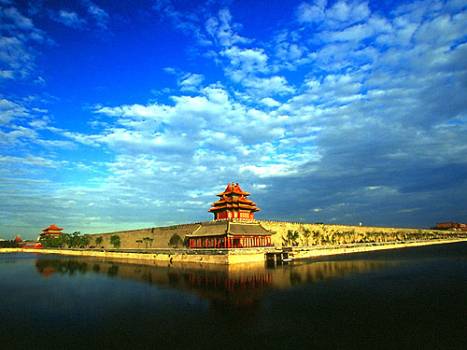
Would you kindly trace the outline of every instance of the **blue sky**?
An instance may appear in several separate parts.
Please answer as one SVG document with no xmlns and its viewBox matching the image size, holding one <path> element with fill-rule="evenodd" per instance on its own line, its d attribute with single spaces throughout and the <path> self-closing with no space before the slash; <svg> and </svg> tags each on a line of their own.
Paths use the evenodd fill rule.
<svg viewBox="0 0 467 350">
<path fill-rule="evenodd" d="M 66 231 L 99 232 L 212 219 L 208 207 L 228 181 L 239 182 L 263 210 L 256 217 L 264 219 L 353 224 L 428 227 L 441 220 L 467 221 L 467 3 L 463 1 L 222 1 L 16 1 L 0 0 L 0 235 L 7 239 L 17 232 L 30 239 L 52 222 L 61 225 Z"/>
</svg>

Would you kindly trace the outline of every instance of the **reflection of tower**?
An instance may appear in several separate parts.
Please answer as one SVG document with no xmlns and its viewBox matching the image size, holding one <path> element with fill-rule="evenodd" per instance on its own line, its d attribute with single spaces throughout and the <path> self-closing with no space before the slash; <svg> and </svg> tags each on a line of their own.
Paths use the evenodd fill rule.
<svg viewBox="0 0 467 350">
<path fill-rule="evenodd" d="M 238 183 L 232 183 L 234 182 L 228 184 L 225 191 L 216 195 L 221 198 L 212 204 L 212 207 L 208 210 L 214 214 L 214 220 L 238 219 L 243 220 L 254 220 L 254 213 L 260 210 L 253 201 L 247 198 L 250 194 L 250 193 L 243 191 L 240 187 Z"/>
<path fill-rule="evenodd" d="M 71 276 L 78 272 L 82 274 L 86 273 L 88 270 L 88 263 L 82 260 L 74 258 L 70 259 L 63 259 L 59 258 L 55 259 L 51 258 L 45 258 L 39 257 L 36 261 L 35 265 L 38 272 L 44 277 L 48 277 L 55 273 L 66 274 Z"/>
<path fill-rule="evenodd" d="M 271 272 L 266 270 L 244 271 L 230 271 L 228 269 L 213 271 L 191 270 L 186 276 L 184 287 L 198 295 L 202 298 L 209 300 L 210 307 L 213 311 L 220 312 L 225 315 L 224 311 L 247 310 L 252 311 L 258 309 L 265 291 L 271 287 L 273 278 Z M 250 313 L 243 313 L 242 317 Z"/>
<path fill-rule="evenodd" d="M 44 259 L 37 259 L 35 264 L 37 270 L 42 276 L 46 278 L 49 277 L 57 271 L 57 265 L 56 261 L 52 260 Z"/>
</svg>

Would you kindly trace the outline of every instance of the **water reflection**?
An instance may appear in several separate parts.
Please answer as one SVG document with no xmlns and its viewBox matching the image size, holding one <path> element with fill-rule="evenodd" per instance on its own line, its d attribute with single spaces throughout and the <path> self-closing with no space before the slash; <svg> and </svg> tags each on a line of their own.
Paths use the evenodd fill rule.
<svg viewBox="0 0 467 350">
<path fill-rule="evenodd" d="M 193 293 L 204 299 L 208 300 L 213 307 L 237 307 L 258 305 L 263 295 L 269 290 L 290 288 L 305 283 L 317 283 L 327 280 L 387 267 L 396 262 L 363 260 L 324 261 L 302 263 L 274 268 L 267 268 L 263 264 L 253 265 L 235 265 L 227 266 L 205 265 L 158 266 L 124 263 L 87 258 L 39 257 L 35 264 L 37 271 L 45 278 L 49 278 L 55 274 L 66 275 L 70 276 L 90 273 L 107 275 L 108 277 L 139 281 L 164 288 L 172 288 Z"/>
</svg>

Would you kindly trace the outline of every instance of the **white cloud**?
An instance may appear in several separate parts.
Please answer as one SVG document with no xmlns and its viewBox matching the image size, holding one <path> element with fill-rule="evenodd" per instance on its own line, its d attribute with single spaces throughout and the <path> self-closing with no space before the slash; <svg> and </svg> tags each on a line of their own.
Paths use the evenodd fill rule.
<svg viewBox="0 0 467 350">
<path fill-rule="evenodd" d="M 241 82 L 249 91 L 257 96 L 262 96 L 281 95 L 290 94 L 296 91 L 295 90 L 294 87 L 290 86 L 287 81 L 285 77 L 281 76 L 274 76 L 266 78 L 259 78 L 255 77 L 246 79 Z"/>
<path fill-rule="evenodd" d="M 365 20 L 370 16 L 370 11 L 367 1 L 362 1 L 356 0 L 352 1 L 344 0 L 339 0 L 329 7 L 326 0 L 319 0 L 312 3 L 303 3 L 298 6 L 296 14 L 299 22 L 314 24 L 323 24 L 327 27 L 340 27 L 343 25 L 348 25 Z"/>
<path fill-rule="evenodd" d="M 320 21 L 324 18 L 325 14 L 325 9 L 327 4 L 327 0 L 316 0 L 312 4 L 308 3 L 301 3 L 298 7 L 296 13 L 299 21 L 306 23 L 310 22 L 311 23 Z"/>
<path fill-rule="evenodd" d="M 51 18 L 55 21 L 65 25 L 66 26 L 73 28 L 82 28 L 86 23 L 87 22 L 76 13 L 77 12 L 62 10 L 60 10 L 56 13 L 51 14 Z"/>
<path fill-rule="evenodd" d="M 12 24 L 13 28 L 16 28 L 23 31 L 35 31 L 36 29 L 31 19 L 26 17 L 19 12 L 15 7 L 4 7 L 1 12 L 1 16 Z M 7 2 L 5 5 L 6 6 L 10 5 Z"/>
<path fill-rule="evenodd" d="M 262 49 L 244 49 L 234 46 L 221 52 L 221 56 L 228 58 L 228 65 L 226 69 L 227 74 L 231 77 L 233 81 L 238 82 L 252 75 L 259 73 L 266 73 L 268 69 L 267 63 L 268 57 Z"/>
<path fill-rule="evenodd" d="M 358 1 L 360 0 L 351 1 L 341 0 L 336 2 L 333 6 L 326 11 L 326 17 L 331 20 L 335 20 L 339 22 L 353 23 L 361 21 L 369 17 L 370 13 L 367 1 Z"/>
<path fill-rule="evenodd" d="M 197 91 L 200 86 L 204 80 L 204 76 L 200 74 L 190 73 L 188 73 L 181 77 L 180 81 L 179 82 L 180 89 L 183 91 Z"/>
<path fill-rule="evenodd" d="M 281 105 L 279 102 L 274 99 L 269 97 L 264 97 L 266 98 L 262 98 L 260 101 L 262 104 L 268 107 L 277 107 Z"/>
<path fill-rule="evenodd" d="M 88 0 L 85 0 L 84 3 L 87 7 L 88 14 L 93 18 L 97 26 L 102 29 L 108 29 L 108 22 L 110 17 L 108 13 L 93 2 Z"/>
<path fill-rule="evenodd" d="M 62 162 L 58 162 L 55 160 L 49 159 L 43 158 L 45 157 L 31 156 L 30 155 L 25 157 L 7 156 L 0 156 L 0 163 L 7 165 L 12 165 L 16 166 L 18 164 L 36 166 L 41 167 L 52 168 L 56 168 L 61 167 L 65 164 Z"/>
<path fill-rule="evenodd" d="M 34 49 L 35 45 L 46 43 L 49 41 L 43 31 L 35 27 L 33 21 L 19 12 L 16 8 L 6 4 L 0 4 L 0 79 L 10 79 L 27 78 L 33 71 L 35 67 L 35 63 L 36 53 Z"/>
<path fill-rule="evenodd" d="M 251 173 L 256 176 L 260 178 L 274 177 L 279 176 L 286 176 L 295 173 L 295 170 L 286 164 L 272 164 L 268 165 L 259 166 L 255 165 L 244 165 L 240 166 L 240 173 L 246 172 Z"/>
<path fill-rule="evenodd" d="M 214 41 L 217 44 L 224 47 L 228 47 L 237 44 L 246 44 L 252 41 L 242 36 L 237 33 L 239 26 L 238 24 L 232 24 L 232 17 L 228 9 L 224 8 L 219 11 L 217 16 L 210 17 L 205 24 L 205 28 L 207 32 Z"/>
<path fill-rule="evenodd" d="M 0 99 L 0 125 L 4 125 L 9 124 L 11 120 L 29 115 L 29 114 L 26 108 L 18 104 L 6 99 Z"/>
</svg>

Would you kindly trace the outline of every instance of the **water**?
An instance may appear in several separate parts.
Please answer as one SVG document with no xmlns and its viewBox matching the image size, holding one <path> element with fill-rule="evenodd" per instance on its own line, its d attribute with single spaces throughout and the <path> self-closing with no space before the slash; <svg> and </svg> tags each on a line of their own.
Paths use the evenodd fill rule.
<svg viewBox="0 0 467 350">
<path fill-rule="evenodd" d="M 226 267 L 206 266 L 158 267 L 82 258 L 25 254 L 0 254 L 0 349 L 53 349 L 94 348 L 137 349 L 190 348 L 251 349 L 325 348 L 338 349 L 356 348 L 467 349 L 467 242 L 363 254 L 297 263 L 272 269 L 261 266 Z"/>
</svg>

